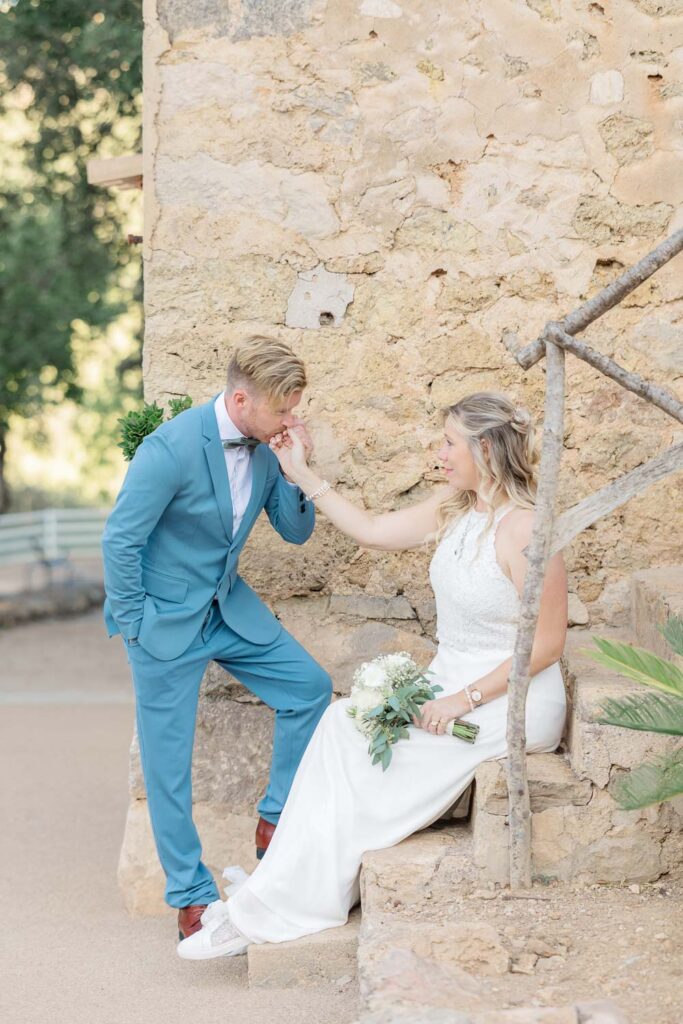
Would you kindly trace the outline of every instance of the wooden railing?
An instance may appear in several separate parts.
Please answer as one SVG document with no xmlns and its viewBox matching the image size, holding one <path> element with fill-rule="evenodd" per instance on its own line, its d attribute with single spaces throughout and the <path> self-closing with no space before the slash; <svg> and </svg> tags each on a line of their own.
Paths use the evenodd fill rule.
<svg viewBox="0 0 683 1024">
<path fill-rule="evenodd" d="M 664 389 L 627 370 L 575 337 L 683 250 L 682 228 L 590 300 L 558 322 L 549 322 L 538 339 L 519 350 L 515 333 L 505 331 L 502 341 L 525 371 L 546 356 L 546 383 L 543 437 L 534 525 L 528 551 L 528 566 L 523 592 L 521 613 L 509 682 L 507 733 L 508 748 L 507 769 L 510 832 L 510 886 L 515 890 L 531 886 L 531 816 L 526 766 L 525 712 L 532 647 L 538 619 L 542 591 L 548 560 L 583 530 L 660 479 L 683 468 L 683 442 L 676 443 L 650 461 L 595 492 L 556 518 L 556 499 L 563 444 L 565 389 L 565 352 L 570 353 L 683 424 L 683 403 Z"/>
</svg>

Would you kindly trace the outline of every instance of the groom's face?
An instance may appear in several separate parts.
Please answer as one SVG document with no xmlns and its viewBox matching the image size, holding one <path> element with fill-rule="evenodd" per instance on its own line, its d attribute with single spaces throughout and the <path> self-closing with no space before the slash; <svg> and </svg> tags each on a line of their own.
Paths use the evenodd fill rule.
<svg viewBox="0 0 683 1024">
<path fill-rule="evenodd" d="M 294 411 L 302 398 L 302 391 L 298 390 L 283 398 L 276 398 L 246 391 L 236 392 L 233 397 L 239 410 L 240 423 L 236 423 L 246 436 L 254 437 L 266 444 L 273 436 L 298 422 Z"/>
</svg>

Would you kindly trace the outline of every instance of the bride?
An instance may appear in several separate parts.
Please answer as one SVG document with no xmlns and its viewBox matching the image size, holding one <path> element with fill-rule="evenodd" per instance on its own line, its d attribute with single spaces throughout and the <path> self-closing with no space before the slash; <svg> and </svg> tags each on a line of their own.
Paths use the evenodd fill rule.
<svg viewBox="0 0 683 1024">
<path fill-rule="evenodd" d="M 227 902 L 215 901 L 202 915 L 202 928 L 178 944 L 178 955 L 191 960 L 242 954 L 251 943 L 281 942 L 344 924 L 358 899 L 360 864 L 365 851 L 389 847 L 438 819 L 470 783 L 480 762 L 506 756 L 507 690 L 533 518 L 534 493 L 534 430 L 529 414 L 501 395 L 485 392 L 465 397 L 446 411 L 443 443 L 439 453 L 448 482 L 417 506 L 374 516 L 338 494 L 307 465 L 304 446 L 294 430 L 270 441 L 285 474 L 309 495 L 334 525 L 366 549 L 402 550 L 436 542 L 429 575 L 436 599 L 438 649 L 430 668 L 444 695 L 426 703 L 408 738 L 397 743 L 386 774 L 371 764 L 366 740 L 346 713 L 348 699 L 337 700 L 325 712 L 304 755 L 272 841 L 258 867 Z M 561 739 L 565 715 L 565 693 L 558 660 L 563 650 L 567 620 L 566 574 L 560 554 L 549 562 L 532 656 L 526 715 L 527 750 L 553 751 Z M 481 727 L 474 745 L 443 733 L 447 721 L 462 717 Z"/>
</svg>

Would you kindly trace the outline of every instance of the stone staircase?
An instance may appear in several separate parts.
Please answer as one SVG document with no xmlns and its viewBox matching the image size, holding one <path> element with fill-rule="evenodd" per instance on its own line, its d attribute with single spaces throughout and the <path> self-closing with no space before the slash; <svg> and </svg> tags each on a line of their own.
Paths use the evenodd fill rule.
<svg viewBox="0 0 683 1024">
<path fill-rule="evenodd" d="M 347 926 L 291 943 L 249 951 L 249 968 L 251 985 L 345 984 L 354 973 L 356 952 L 362 1024 L 375 1024 L 415 1020 L 445 1024 L 579 1024 L 614 1024 L 625 1019 L 612 1004 L 585 1004 L 569 1007 L 496 1011 L 493 979 L 511 968 L 511 954 L 494 929 L 470 913 L 463 921 L 463 899 L 490 900 L 508 879 L 507 790 L 503 762 L 486 762 L 476 771 L 469 820 L 449 818 L 387 850 L 367 853 L 361 875 L 361 905 Z M 528 768 L 532 812 L 532 847 L 535 879 L 580 885 L 653 881 L 665 874 L 683 876 L 683 807 L 672 803 L 638 812 L 620 811 L 608 792 L 614 775 L 672 747 L 673 738 L 597 725 L 593 720 L 604 698 L 637 690 L 637 685 L 602 668 L 582 651 L 592 646 L 590 630 L 571 630 L 565 654 L 565 672 L 569 701 L 566 737 L 559 752 L 529 756 Z M 672 614 L 683 615 L 683 566 L 643 571 L 633 576 L 631 626 L 620 630 L 599 628 L 594 632 L 653 648 L 666 657 L 672 655 L 656 628 Z"/>
</svg>

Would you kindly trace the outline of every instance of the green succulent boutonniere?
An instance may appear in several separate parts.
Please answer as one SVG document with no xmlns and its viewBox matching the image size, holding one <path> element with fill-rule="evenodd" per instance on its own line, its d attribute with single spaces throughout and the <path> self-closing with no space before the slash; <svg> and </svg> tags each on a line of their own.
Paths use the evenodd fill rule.
<svg viewBox="0 0 683 1024">
<path fill-rule="evenodd" d="M 164 422 L 164 410 L 155 403 L 144 404 L 142 409 L 138 411 L 133 410 L 117 421 L 121 427 L 121 440 L 117 446 L 122 449 L 126 462 L 132 460 L 139 446 L 147 435 L 151 434 L 154 430 Z M 170 420 L 192 406 L 192 399 L 188 396 L 169 399 Z"/>
</svg>

